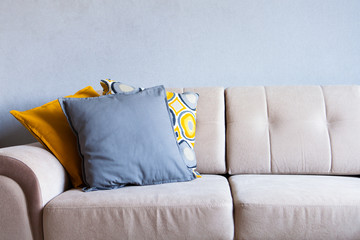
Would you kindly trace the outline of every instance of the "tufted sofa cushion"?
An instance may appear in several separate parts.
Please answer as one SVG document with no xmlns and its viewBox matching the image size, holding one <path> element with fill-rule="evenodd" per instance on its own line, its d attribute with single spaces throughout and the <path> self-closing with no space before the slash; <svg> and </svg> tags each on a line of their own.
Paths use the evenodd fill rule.
<svg viewBox="0 0 360 240">
<path fill-rule="evenodd" d="M 233 87 L 225 90 L 227 135 L 227 165 L 229 174 L 254 173 L 302 174 L 315 174 L 352 175 L 360 173 L 360 147 L 356 144 L 360 143 L 360 86 L 282 86 L 262 87 Z"/>
</svg>

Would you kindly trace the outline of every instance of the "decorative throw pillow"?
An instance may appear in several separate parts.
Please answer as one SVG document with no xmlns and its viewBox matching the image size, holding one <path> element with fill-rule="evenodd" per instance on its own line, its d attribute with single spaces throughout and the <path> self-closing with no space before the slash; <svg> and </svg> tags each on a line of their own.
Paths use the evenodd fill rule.
<svg viewBox="0 0 360 240">
<path fill-rule="evenodd" d="M 55 155 L 55 156 L 64 167 L 68 173 L 74 187 L 78 187 L 82 185 L 81 172 L 81 160 L 77 148 L 76 137 L 72 131 L 57 99 L 41 106 L 25 111 L 19 111 L 13 110 L 9 112 L 28 129 L 33 136 L 45 147 Z M 99 97 L 99 94 L 90 86 L 77 92 L 73 95 L 67 96 L 69 98 Z"/>
<path fill-rule="evenodd" d="M 122 82 L 117 82 L 113 80 L 107 79 L 103 80 L 101 80 L 100 83 L 103 89 L 103 94 L 101 95 L 106 95 L 114 93 L 118 93 L 129 94 L 135 93 L 140 91 L 144 89 L 140 88 L 136 88 L 132 86 L 121 83 Z"/>
<path fill-rule="evenodd" d="M 173 131 L 166 102 L 166 95 L 164 86 L 149 88 L 134 94 L 115 94 L 102 96 L 98 98 L 60 98 L 59 102 L 74 132 L 77 136 L 79 147 L 79 151 L 83 161 L 83 179 L 86 186 L 85 191 L 120 188 L 129 185 L 142 185 L 157 184 L 173 182 L 188 181 L 196 178 L 187 167 L 183 159 Z M 99 111 L 103 114 L 93 114 Z"/>
<path fill-rule="evenodd" d="M 171 120 L 176 137 L 187 166 L 192 170 L 195 176 L 199 178 L 201 176 L 196 170 L 197 163 L 194 148 L 195 141 L 196 121 L 196 111 L 197 103 L 199 95 L 197 93 L 189 92 L 181 93 L 167 92 L 167 100 L 169 107 Z M 111 94 L 115 93 L 134 92 L 138 92 L 144 90 L 144 88 L 130 86 L 121 82 L 117 82 L 109 79 L 101 80 L 100 84 L 103 88 L 103 95 Z"/>
</svg>

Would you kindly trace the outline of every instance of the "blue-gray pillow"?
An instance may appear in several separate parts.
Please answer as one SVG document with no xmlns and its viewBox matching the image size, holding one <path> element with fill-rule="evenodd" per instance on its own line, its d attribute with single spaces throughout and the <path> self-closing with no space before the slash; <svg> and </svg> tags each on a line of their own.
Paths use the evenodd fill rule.
<svg viewBox="0 0 360 240">
<path fill-rule="evenodd" d="M 183 159 L 174 133 L 169 115 L 165 89 L 162 85 L 132 94 L 119 94 L 107 95 L 94 98 L 59 98 L 60 104 L 78 140 L 79 150 L 82 160 L 83 179 L 86 186 L 83 191 L 119 188 L 128 185 L 145 185 L 184 181 L 188 181 L 195 178 L 194 174 L 188 169 Z"/>
<path fill-rule="evenodd" d="M 197 178 L 202 177 L 196 170 L 197 164 L 196 155 L 194 149 L 196 125 L 196 110 L 199 94 L 192 92 L 176 93 L 167 91 L 167 100 L 174 131 L 183 157 L 188 168 L 190 168 Z M 114 94 L 116 93 L 131 94 L 144 90 L 146 88 L 136 87 L 120 82 L 109 79 L 99 81 L 103 89 L 103 95 Z"/>
</svg>

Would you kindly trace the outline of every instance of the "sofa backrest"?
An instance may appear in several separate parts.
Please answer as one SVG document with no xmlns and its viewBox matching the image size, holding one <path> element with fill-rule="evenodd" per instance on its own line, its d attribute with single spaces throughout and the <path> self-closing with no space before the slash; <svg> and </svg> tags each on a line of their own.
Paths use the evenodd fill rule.
<svg viewBox="0 0 360 240">
<path fill-rule="evenodd" d="M 197 170 L 202 174 L 222 174 L 226 173 L 225 156 L 225 115 L 224 92 L 224 88 L 220 87 L 203 87 L 199 88 L 168 88 L 165 90 L 180 93 L 189 91 L 196 92 L 200 95 L 197 106 L 196 125 L 196 136 L 194 149 L 196 154 L 197 162 Z"/>
<path fill-rule="evenodd" d="M 351 175 L 360 174 L 360 86 L 293 86 L 259 87 L 232 87 L 225 90 L 226 114 L 227 166 L 229 174 L 254 173 L 305 174 L 320 174 Z"/>
</svg>

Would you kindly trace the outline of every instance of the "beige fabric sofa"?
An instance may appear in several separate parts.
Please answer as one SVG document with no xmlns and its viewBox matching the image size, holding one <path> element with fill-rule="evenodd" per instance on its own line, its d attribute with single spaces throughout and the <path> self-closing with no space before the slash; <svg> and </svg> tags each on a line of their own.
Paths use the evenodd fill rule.
<svg viewBox="0 0 360 240">
<path fill-rule="evenodd" d="M 197 155 L 199 172 L 203 174 L 203 178 L 188 182 L 146 186 L 126 187 L 122 189 L 85 193 L 77 189 L 71 189 L 66 173 L 55 157 L 37 143 L 0 149 L 0 239 L 204 239 L 360 239 L 360 179 L 356 175 L 360 174 L 360 86 L 298 86 L 260 87 L 233 87 L 225 89 L 216 87 L 198 88 L 169 89 L 175 91 L 195 91 L 200 94 L 197 117 L 197 128 L 195 150 Z"/>
</svg>

